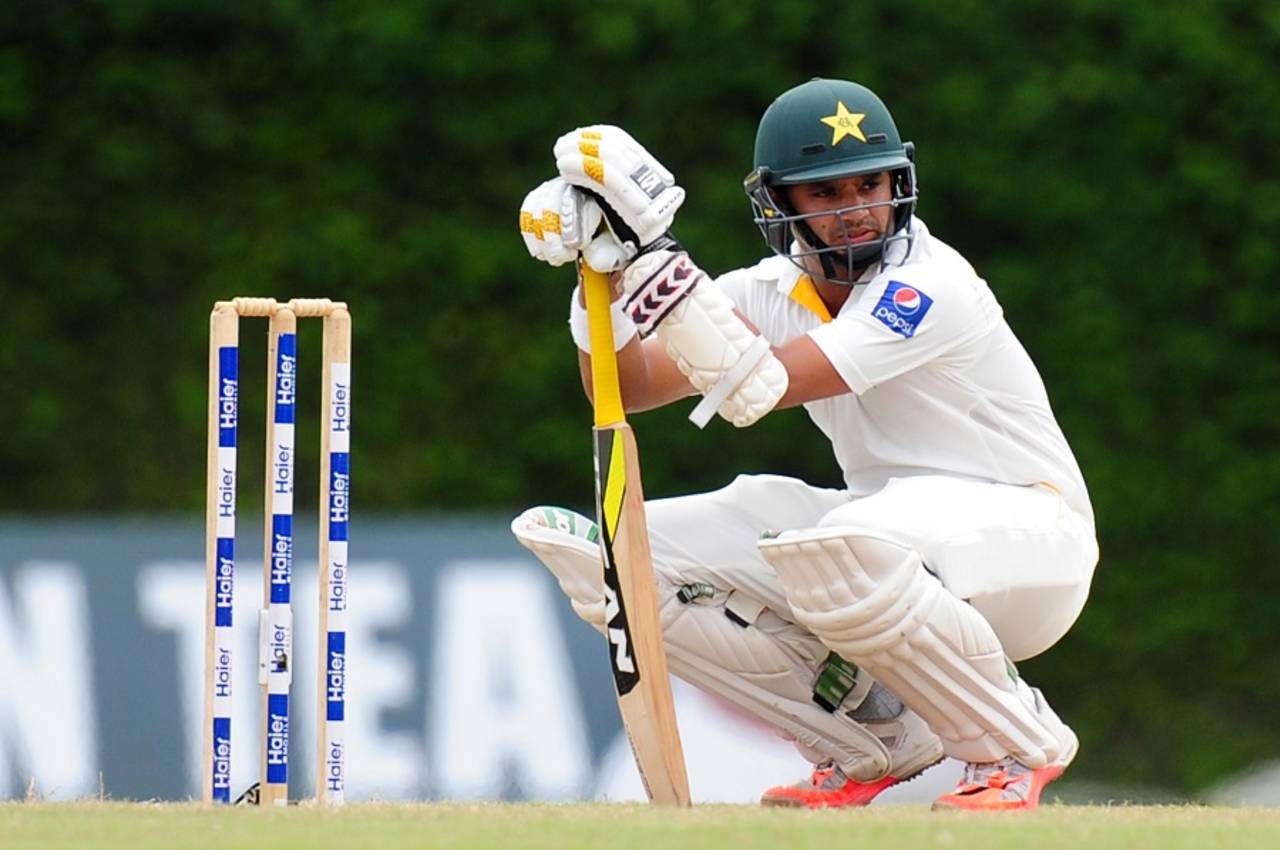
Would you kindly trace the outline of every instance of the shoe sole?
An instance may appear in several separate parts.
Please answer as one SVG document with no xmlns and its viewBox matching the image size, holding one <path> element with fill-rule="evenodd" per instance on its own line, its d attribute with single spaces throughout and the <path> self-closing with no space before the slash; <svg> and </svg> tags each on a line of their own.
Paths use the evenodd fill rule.
<svg viewBox="0 0 1280 850">
<path fill-rule="evenodd" d="M 872 783 L 859 783 L 859 787 L 874 791 L 864 799 L 839 801 L 818 799 L 803 799 L 802 796 L 809 793 L 798 789 L 783 789 L 795 791 L 796 797 L 780 793 L 771 796 L 768 792 L 760 798 L 760 804 L 766 807 L 824 809 L 864 807 L 869 804 L 881 793 L 890 787 L 908 783 L 916 779 L 929 769 L 942 761 L 945 757 L 941 756 L 934 761 L 924 766 L 905 779 L 899 779 L 889 776 Z"/>
<path fill-rule="evenodd" d="M 1044 788 L 1063 774 L 1067 765 L 1054 765 L 1033 772 L 1030 779 L 1030 787 L 1027 799 L 1019 801 L 1002 801 L 992 804 L 984 804 L 977 801 L 982 799 L 982 792 L 974 795 L 972 804 L 964 801 L 968 798 L 946 795 L 933 803 L 931 810 L 938 811 L 994 812 L 1029 811 L 1038 807 L 1041 794 Z"/>
<path fill-rule="evenodd" d="M 1059 757 L 1059 761 L 1032 774 L 1033 783 L 1027 800 L 1007 803 L 1002 805 L 982 806 L 971 806 L 949 800 L 950 794 L 938 799 L 930 808 L 934 811 L 1028 811 L 1037 807 L 1043 789 L 1061 776 L 1070 765 L 1078 753 L 1079 747 L 1078 737 L 1068 726 L 1067 730 L 1071 737 L 1067 748 Z"/>
</svg>

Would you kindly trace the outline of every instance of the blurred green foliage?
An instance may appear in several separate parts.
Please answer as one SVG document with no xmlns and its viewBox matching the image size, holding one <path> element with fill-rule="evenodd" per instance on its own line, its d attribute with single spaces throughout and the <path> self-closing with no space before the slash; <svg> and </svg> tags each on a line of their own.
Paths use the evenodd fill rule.
<svg viewBox="0 0 1280 850">
<path fill-rule="evenodd" d="M 539 501 L 590 504 L 589 418 L 564 322 L 572 274 L 530 262 L 514 227 L 522 195 L 551 172 L 550 146 L 560 132 L 593 121 L 623 124 L 665 161 L 689 192 L 677 231 L 703 265 L 716 273 L 751 262 L 764 251 L 741 191 L 759 115 L 775 94 L 814 75 L 854 78 L 880 92 L 919 151 L 922 218 L 980 268 L 1040 368 L 1094 494 L 1103 552 L 1092 601 L 1076 630 L 1048 655 L 1024 666 L 1082 732 L 1081 775 L 1192 790 L 1280 749 L 1280 616 L 1280 299 L 1280 6 L 1274 3 L 870 1 L 852 7 L 715 0 L 454 3 L 390 0 L 312 3 L 114 0 L 5 5 L 0 11 L 0 280 L 7 320 L 0 336 L 0 385 L 12 402 L 0 451 L 0 511 L 39 512 L 198 510 L 203 498 L 207 310 L 231 295 L 322 295 L 350 301 L 355 318 L 357 504 L 364 510 L 514 509 Z M 840 479 L 826 443 L 796 410 L 739 433 L 720 421 L 698 433 L 679 408 L 636 417 L 650 497 L 710 488 L 741 471 L 778 471 L 833 485 Z M 261 454 L 261 326 L 244 322 L 244 456 Z M 319 357 L 315 330 L 303 331 L 303 404 Z M 302 469 L 314 469 L 315 422 L 302 419 Z"/>
</svg>

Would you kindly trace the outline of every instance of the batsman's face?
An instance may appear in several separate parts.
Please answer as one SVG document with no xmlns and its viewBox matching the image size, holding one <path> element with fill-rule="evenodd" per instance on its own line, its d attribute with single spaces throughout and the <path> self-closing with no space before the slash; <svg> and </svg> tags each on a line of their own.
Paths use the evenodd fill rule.
<svg viewBox="0 0 1280 850">
<path fill-rule="evenodd" d="M 892 188 L 888 171 L 877 173 L 796 185 L 787 188 L 787 199 L 794 213 L 803 215 L 830 212 L 830 215 L 817 215 L 806 220 L 818 237 L 828 245 L 834 246 L 860 243 L 878 239 L 887 234 L 892 214 Z"/>
</svg>

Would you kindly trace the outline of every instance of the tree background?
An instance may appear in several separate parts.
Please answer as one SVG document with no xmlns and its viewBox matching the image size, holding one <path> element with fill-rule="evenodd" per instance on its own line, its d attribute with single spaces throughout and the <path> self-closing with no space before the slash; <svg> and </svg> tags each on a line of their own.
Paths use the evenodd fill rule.
<svg viewBox="0 0 1280 850">
<path fill-rule="evenodd" d="M 235 294 L 326 295 L 353 305 L 359 401 L 358 500 L 363 510 L 511 512 L 536 502 L 590 505 L 589 418 L 564 322 L 572 274 L 529 261 L 515 229 L 520 198 L 551 172 L 550 144 L 581 123 L 620 123 L 651 148 L 689 191 L 677 231 L 705 268 L 716 273 L 753 262 L 764 250 L 741 189 L 759 115 L 776 94 L 815 75 L 856 79 L 880 93 L 919 152 L 920 214 L 986 276 L 1040 370 L 1093 493 L 1103 554 L 1091 603 L 1073 633 L 1047 655 L 1024 665 L 1088 742 L 1072 776 L 1195 792 L 1257 760 L 1280 755 L 1280 617 L 1280 341 L 1275 283 L 1280 266 L 1280 5 L 1254 2 L 1156 3 L 869 0 L 854 7 L 706 0 L 454 4 L 436 0 L 49 2 L 0 6 L 0 287 L 7 320 L 0 334 L 0 388 L 10 401 L 0 453 L 0 511 L 23 515 L 201 511 L 208 309 Z M 830 450 L 799 410 L 780 413 L 741 433 L 720 422 L 699 433 L 678 408 L 636 417 L 650 496 L 715 488 L 740 471 L 773 471 L 838 484 Z M 245 332 L 244 422 L 261 422 L 261 334 Z M 316 425 L 303 414 L 300 464 L 314 463 Z M 302 369 L 318 361 L 318 334 L 304 330 Z M 261 435 L 245 427 L 246 456 L 261 452 Z"/>
</svg>

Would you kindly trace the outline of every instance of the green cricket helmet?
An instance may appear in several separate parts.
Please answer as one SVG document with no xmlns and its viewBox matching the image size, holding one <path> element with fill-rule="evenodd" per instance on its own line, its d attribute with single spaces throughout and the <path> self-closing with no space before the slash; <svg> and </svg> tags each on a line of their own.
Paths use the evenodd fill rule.
<svg viewBox="0 0 1280 850">
<path fill-rule="evenodd" d="M 870 89 L 853 82 L 815 78 L 778 96 L 763 114 L 756 136 L 753 169 L 743 182 L 752 204 L 755 221 L 772 251 L 802 266 L 802 257 L 816 256 L 829 280 L 851 282 L 860 270 L 883 256 L 890 243 L 903 242 L 910 249 L 910 221 L 917 198 L 913 143 L 903 142 L 886 106 Z M 885 171 L 890 174 L 892 194 L 891 201 L 805 215 L 796 214 L 778 188 L 812 182 L 833 180 Z M 808 223 L 809 219 L 884 205 L 892 206 L 891 231 L 871 242 L 830 246 L 821 240 Z"/>
</svg>

